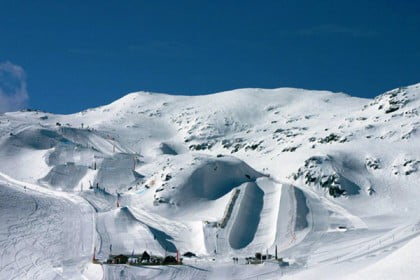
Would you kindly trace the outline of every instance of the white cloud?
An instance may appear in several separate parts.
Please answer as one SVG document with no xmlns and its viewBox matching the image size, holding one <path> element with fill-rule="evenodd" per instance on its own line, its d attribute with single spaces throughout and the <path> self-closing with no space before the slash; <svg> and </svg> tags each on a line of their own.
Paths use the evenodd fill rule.
<svg viewBox="0 0 420 280">
<path fill-rule="evenodd" d="M 27 104 L 29 98 L 28 96 L 26 84 L 26 77 L 24 69 L 20 66 L 12 63 L 8 61 L 0 63 L 0 112 L 15 111 L 24 108 Z"/>
</svg>

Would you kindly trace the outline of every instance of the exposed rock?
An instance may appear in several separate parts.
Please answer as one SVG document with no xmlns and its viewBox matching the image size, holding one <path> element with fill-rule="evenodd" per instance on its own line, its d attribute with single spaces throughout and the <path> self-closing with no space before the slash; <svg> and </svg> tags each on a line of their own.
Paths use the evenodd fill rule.
<svg viewBox="0 0 420 280">
<path fill-rule="evenodd" d="M 366 167 L 369 169 L 374 170 L 379 169 L 381 168 L 379 159 L 371 157 L 367 157 L 365 161 Z"/>
<path fill-rule="evenodd" d="M 338 197 L 342 195 L 352 195 L 359 194 L 360 188 L 359 186 L 338 173 L 332 162 L 331 157 L 327 156 L 315 156 L 306 160 L 303 167 L 299 168 L 297 172 L 293 174 L 293 179 L 297 181 L 300 180 L 306 185 L 313 187 L 327 190 L 329 195 L 333 197 Z"/>
</svg>

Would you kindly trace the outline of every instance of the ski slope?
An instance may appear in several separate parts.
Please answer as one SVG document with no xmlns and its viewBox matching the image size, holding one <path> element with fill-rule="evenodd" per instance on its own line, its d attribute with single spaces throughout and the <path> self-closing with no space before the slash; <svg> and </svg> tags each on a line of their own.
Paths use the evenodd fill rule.
<svg viewBox="0 0 420 280">
<path fill-rule="evenodd" d="M 94 240 L 94 215 L 91 208 L 82 200 L 76 197 L 69 198 L 38 192 L 29 188 L 24 189 L 22 185 L 15 185 L 2 180 L 0 189 L 2 221 L 0 227 L 1 253 L 0 270 L 2 279 L 37 279 L 74 278 L 80 275 L 87 263 L 91 259 Z"/>
<path fill-rule="evenodd" d="M 146 92 L 131 93 L 110 104 L 69 115 L 58 115 L 31 110 L 0 114 L 0 279 L 314 279 L 417 279 L 418 271 L 415 264 L 420 223 L 419 210 L 420 149 L 419 142 L 420 84 L 390 90 L 374 99 L 355 98 L 342 93 L 285 88 L 277 89 L 242 89 L 201 96 L 178 96 Z M 145 250 L 154 255 L 165 256 L 193 252 L 197 257 L 184 259 L 184 266 L 140 266 L 93 264 L 92 258 L 105 262 L 110 254 L 140 254 Z M 245 259 L 258 253 L 275 255 L 276 248 L 278 255 L 290 264 L 282 267 L 273 258 L 262 264 L 247 264 Z"/>
</svg>

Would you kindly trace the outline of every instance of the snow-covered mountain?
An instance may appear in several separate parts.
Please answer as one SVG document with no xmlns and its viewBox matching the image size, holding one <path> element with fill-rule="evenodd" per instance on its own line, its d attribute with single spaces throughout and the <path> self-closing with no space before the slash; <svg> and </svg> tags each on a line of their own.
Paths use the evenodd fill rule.
<svg viewBox="0 0 420 280">
<path fill-rule="evenodd" d="M 420 205 L 420 84 L 389 91 L 372 100 L 352 97 L 342 93 L 285 88 L 277 89 L 242 89 L 201 96 L 177 96 L 145 92 L 132 93 L 108 105 L 70 115 L 58 115 L 28 110 L 0 115 L 0 279 L 7 279 L 115 279 L 256 279 L 417 279 L 420 274 L 419 261 Z M 198 258 L 184 259 L 185 266 L 136 267 L 132 266 L 91 264 L 92 257 L 103 261 L 110 255 L 140 253 L 146 251 L 159 255 L 193 252 Z M 274 260 L 256 265 L 246 265 L 244 260 L 258 252 L 274 255 L 276 251 L 290 266 L 279 266 Z M 234 257 L 239 257 L 239 265 L 232 262 Z"/>
</svg>

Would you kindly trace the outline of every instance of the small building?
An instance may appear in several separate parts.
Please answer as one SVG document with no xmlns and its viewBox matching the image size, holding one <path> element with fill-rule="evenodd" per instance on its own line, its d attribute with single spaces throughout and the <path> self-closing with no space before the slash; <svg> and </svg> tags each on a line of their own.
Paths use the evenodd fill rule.
<svg viewBox="0 0 420 280">
<path fill-rule="evenodd" d="M 131 264 L 138 264 L 139 260 L 138 257 L 129 257 L 128 259 L 128 263 Z"/>
<path fill-rule="evenodd" d="M 285 266 L 289 266 L 290 265 L 289 262 L 288 262 L 284 260 L 282 259 L 284 258 L 279 258 L 278 261 L 279 265 L 284 267 Z"/>
<path fill-rule="evenodd" d="M 146 252 L 148 251 L 144 251 L 140 258 L 140 262 L 149 262 L 150 260 L 150 255 Z"/>
<path fill-rule="evenodd" d="M 150 259 L 149 263 L 151 264 L 158 265 L 163 263 L 163 258 L 158 256 L 151 256 Z"/>
<path fill-rule="evenodd" d="M 113 263 L 116 264 L 126 264 L 128 261 L 128 257 L 124 255 L 120 254 L 121 255 L 118 255 L 114 257 L 113 258 Z"/>
<path fill-rule="evenodd" d="M 169 256 L 171 255 L 167 256 L 166 256 L 163 261 L 163 264 L 178 264 L 177 259 L 173 256 Z"/>
</svg>

